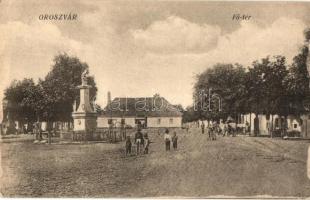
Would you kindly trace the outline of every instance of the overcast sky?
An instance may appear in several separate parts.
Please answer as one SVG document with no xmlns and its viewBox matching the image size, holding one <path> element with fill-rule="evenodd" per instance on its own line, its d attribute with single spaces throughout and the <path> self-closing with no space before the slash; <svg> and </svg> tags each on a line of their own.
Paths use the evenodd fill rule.
<svg viewBox="0 0 310 200">
<path fill-rule="evenodd" d="M 303 42 L 303 29 L 310 25 L 310 3 L 269 3 L 265 2 L 255 3 L 246 2 L 240 3 L 229 2 L 223 3 L 200 1 L 105 1 L 101 0 L 87 1 L 44 1 L 0 0 L 0 98 L 3 99 L 3 91 L 12 80 L 30 77 L 36 80 L 40 77 L 43 79 L 53 64 L 53 57 L 60 52 L 66 52 L 70 55 L 77 56 L 83 61 L 88 63 L 90 67 L 90 74 L 94 75 L 99 89 L 98 94 L 98 103 L 104 106 L 106 102 L 107 91 L 111 91 L 112 97 L 121 96 L 140 97 L 149 96 L 158 93 L 174 104 L 180 103 L 184 106 L 190 105 L 192 101 L 192 89 L 195 75 L 216 63 L 240 63 L 246 66 L 251 64 L 255 60 L 270 55 L 286 55 L 289 64 L 293 56 L 297 54 L 299 49 Z M 39 20 L 39 14 L 67 14 L 71 12 L 78 14 L 78 19 L 74 21 L 45 21 Z M 232 21 L 233 14 L 246 14 L 251 16 L 250 21 Z"/>
</svg>

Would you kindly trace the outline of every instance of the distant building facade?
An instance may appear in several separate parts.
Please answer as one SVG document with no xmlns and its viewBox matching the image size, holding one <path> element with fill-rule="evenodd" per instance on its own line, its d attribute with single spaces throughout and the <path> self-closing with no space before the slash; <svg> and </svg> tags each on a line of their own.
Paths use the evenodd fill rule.
<svg viewBox="0 0 310 200">
<path fill-rule="evenodd" d="M 304 138 L 310 138 L 310 115 L 308 114 L 304 114 L 306 115 L 302 115 L 301 118 L 302 120 L 301 133 Z"/>
<path fill-rule="evenodd" d="M 258 121 L 259 135 L 271 135 L 271 131 L 280 130 L 284 128 L 286 128 L 288 132 L 293 131 L 301 132 L 302 134 L 302 119 L 297 116 L 289 115 L 288 115 L 286 119 L 286 124 L 285 122 L 285 118 L 277 115 L 270 115 L 268 116 L 263 114 L 259 114 L 258 117 Z M 251 133 L 254 133 L 254 124 L 255 114 L 251 113 L 253 114 L 249 114 L 241 115 L 238 125 L 240 127 L 245 127 L 245 126 L 247 122 Z M 288 127 L 283 127 L 286 126 Z M 310 135 L 310 130 L 309 133 Z"/>
<path fill-rule="evenodd" d="M 97 128 L 106 128 L 110 126 L 119 127 L 123 126 L 130 127 L 135 127 L 137 126 L 153 128 L 178 128 L 182 126 L 182 114 L 176 107 L 171 104 L 164 98 L 157 95 L 152 96 L 154 97 L 128 98 L 127 97 L 121 98 L 114 98 L 113 101 L 108 100 L 108 104 L 100 114 L 98 114 L 97 123 Z"/>
</svg>

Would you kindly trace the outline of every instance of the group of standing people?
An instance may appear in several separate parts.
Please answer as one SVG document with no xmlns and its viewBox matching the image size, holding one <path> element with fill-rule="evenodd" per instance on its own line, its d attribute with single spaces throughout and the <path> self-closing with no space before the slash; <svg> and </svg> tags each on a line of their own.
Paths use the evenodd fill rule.
<svg viewBox="0 0 310 200">
<path fill-rule="evenodd" d="M 136 155 L 142 154 L 148 154 L 149 150 L 150 141 L 148 135 L 147 131 L 146 133 L 145 131 L 144 135 L 139 127 L 137 131 L 135 134 L 134 143 L 136 146 Z M 132 145 L 131 138 L 130 136 L 126 136 L 126 141 L 125 146 L 126 156 L 129 155 L 131 155 L 132 151 Z"/>
<path fill-rule="evenodd" d="M 204 134 L 207 129 L 208 134 L 208 138 L 211 140 L 216 140 L 216 136 L 218 135 L 227 136 L 236 136 L 236 123 L 227 122 L 219 124 L 215 121 L 216 122 L 210 122 L 206 129 L 204 122 L 201 123 L 201 133 Z"/>
<path fill-rule="evenodd" d="M 211 140 L 216 140 L 216 135 L 218 131 L 218 127 L 219 128 L 217 124 L 218 123 L 211 123 L 207 128 L 208 135 L 208 139 Z M 201 133 L 204 134 L 205 132 L 205 125 L 202 121 L 201 126 Z"/>
<path fill-rule="evenodd" d="M 177 137 L 175 130 L 172 137 L 169 133 L 169 131 L 167 128 L 165 131 L 164 137 L 165 147 L 166 151 L 170 151 L 171 147 L 171 143 L 172 143 L 173 149 L 176 150 L 177 150 L 178 136 Z"/>
<path fill-rule="evenodd" d="M 149 152 L 149 147 L 151 142 L 150 140 L 147 132 L 142 133 L 142 131 L 139 127 L 135 135 L 133 144 L 130 136 L 126 136 L 125 148 L 125 152 L 126 156 L 131 155 L 132 153 L 132 149 L 134 149 L 136 150 L 135 154 L 137 155 L 144 154 L 148 154 Z M 175 131 L 174 131 L 172 135 L 169 134 L 169 129 L 165 129 L 164 138 L 165 149 L 166 151 L 170 151 L 171 149 L 171 145 L 174 150 L 177 150 L 178 146 L 178 137 Z M 135 148 L 133 148 L 133 145 L 135 145 Z"/>
</svg>

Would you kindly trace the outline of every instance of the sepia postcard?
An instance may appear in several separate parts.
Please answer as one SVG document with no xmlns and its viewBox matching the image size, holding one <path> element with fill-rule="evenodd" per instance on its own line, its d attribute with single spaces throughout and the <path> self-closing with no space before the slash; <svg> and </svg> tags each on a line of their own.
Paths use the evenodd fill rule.
<svg viewBox="0 0 310 200">
<path fill-rule="evenodd" d="M 57 0 L 0 0 L 0 196 L 4 198 L 22 197 L 27 198 L 153 198 L 262 199 L 307 199 L 310 195 L 310 2 L 295 2 L 273 1 L 254 2 L 169 0 Z"/>
</svg>

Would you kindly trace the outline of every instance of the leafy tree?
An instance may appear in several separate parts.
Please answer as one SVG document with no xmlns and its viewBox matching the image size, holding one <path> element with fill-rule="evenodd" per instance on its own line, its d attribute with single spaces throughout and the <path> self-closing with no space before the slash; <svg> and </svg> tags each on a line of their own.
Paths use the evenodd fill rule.
<svg viewBox="0 0 310 200">
<path fill-rule="evenodd" d="M 194 97 L 196 106 L 197 106 L 200 118 L 207 119 L 224 119 L 231 115 L 235 115 L 246 112 L 245 101 L 244 97 L 246 90 L 244 82 L 246 77 L 246 72 L 244 68 L 240 65 L 224 64 L 217 64 L 211 68 L 209 68 L 200 74 L 196 78 L 196 83 L 194 87 Z M 215 98 L 215 94 L 218 98 Z"/>
<path fill-rule="evenodd" d="M 176 104 L 178 105 L 173 105 L 176 109 L 177 110 L 181 112 L 182 114 L 185 110 L 181 104 Z"/>
<path fill-rule="evenodd" d="M 250 112 L 254 113 L 256 117 L 255 116 L 254 131 L 257 135 L 259 131 L 258 126 L 258 114 L 274 115 L 275 114 L 286 116 L 289 114 L 287 109 L 288 105 L 287 92 L 285 81 L 288 72 L 286 68 L 285 57 L 281 56 L 275 56 L 271 58 L 269 56 L 267 57 L 260 60 L 262 61 L 257 61 L 253 62 L 253 67 L 249 69 L 247 76 L 246 86 L 248 89 L 248 100 L 247 105 L 249 105 Z"/>
<path fill-rule="evenodd" d="M 304 46 L 300 49 L 300 53 L 293 58 L 293 62 L 289 69 L 289 72 L 285 80 L 286 87 L 287 87 L 288 94 L 288 98 L 290 103 L 289 105 L 290 113 L 296 115 L 309 111 L 310 106 L 309 95 L 309 78 L 307 68 L 308 49 L 308 46 Z"/>
<path fill-rule="evenodd" d="M 306 28 L 304 31 L 305 42 L 306 41 L 307 43 L 310 39 L 310 28 Z"/>
<path fill-rule="evenodd" d="M 11 84 L 5 91 L 4 95 L 4 99 L 8 101 L 10 105 L 8 108 L 8 112 L 11 116 L 11 119 L 16 120 L 20 122 L 31 121 L 35 121 L 36 119 L 35 105 L 32 103 L 37 97 L 37 89 L 38 89 L 33 80 L 34 79 L 26 79 L 26 78 L 21 81 L 14 80 Z"/>
<path fill-rule="evenodd" d="M 17 120 L 22 123 L 26 122 L 43 121 L 47 121 L 50 128 L 51 122 L 57 121 L 70 122 L 71 120 L 72 107 L 74 101 L 79 102 L 79 91 L 76 87 L 81 84 L 81 75 L 84 70 L 88 70 L 88 65 L 79 61 L 79 59 L 75 57 L 70 57 L 66 54 L 59 54 L 54 59 L 54 64 L 51 70 L 47 75 L 44 80 L 40 79 L 38 84 L 35 84 L 32 79 L 25 79 L 21 81 L 13 81 L 11 85 L 5 90 L 5 100 L 7 100 L 10 105 L 7 110 L 13 120 Z M 94 101 L 96 97 L 97 88 L 93 77 L 88 77 L 88 84 L 92 86 L 90 90 L 90 99 Z M 97 106 L 97 111 L 101 108 Z"/>
<path fill-rule="evenodd" d="M 13 127 L 12 121 L 18 121 L 19 125 L 19 128 L 22 128 L 21 124 L 28 123 L 28 127 L 32 127 L 31 126 L 33 122 L 40 119 L 41 111 L 42 107 L 40 103 L 42 99 L 42 92 L 39 86 L 31 79 L 26 79 L 26 78 L 21 81 L 13 81 L 9 87 L 5 91 L 5 95 L 4 99 L 7 101 L 9 106 L 6 109 L 6 113 L 9 113 L 10 130 L 12 132 L 16 131 L 11 130 Z M 27 129 L 30 130 L 32 129 Z"/>
<path fill-rule="evenodd" d="M 182 120 L 183 123 L 195 121 L 199 119 L 199 114 L 198 116 L 196 111 L 195 111 L 193 106 L 189 106 L 184 110 Z"/>
<path fill-rule="evenodd" d="M 54 59 L 54 64 L 51 70 L 47 75 L 44 80 L 40 80 L 40 85 L 44 92 L 44 98 L 46 99 L 43 104 L 48 106 L 44 108 L 49 112 L 43 115 L 51 120 L 66 121 L 68 122 L 71 121 L 72 106 L 75 100 L 79 104 L 79 91 L 76 86 L 81 85 L 81 75 L 84 70 L 88 70 L 89 68 L 87 64 L 82 62 L 76 57 L 70 57 L 66 54 L 59 54 Z M 92 86 L 90 90 L 90 99 L 93 100 L 96 98 L 97 89 L 96 84 L 93 77 L 88 77 L 88 84 Z"/>
</svg>

